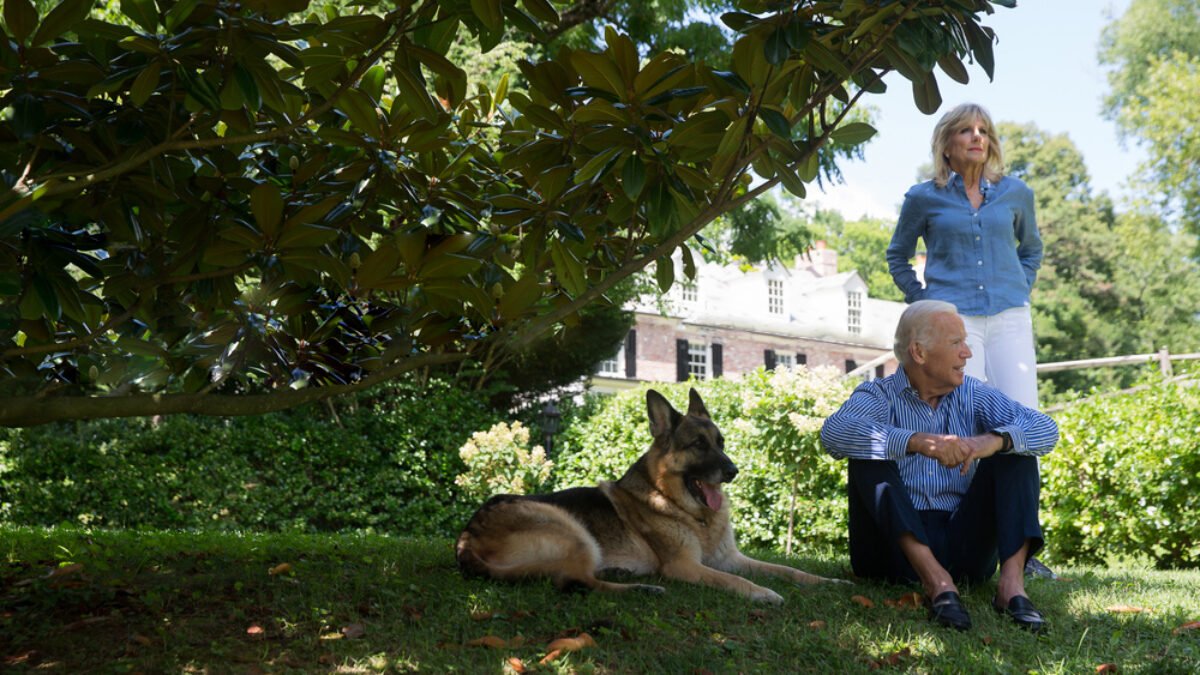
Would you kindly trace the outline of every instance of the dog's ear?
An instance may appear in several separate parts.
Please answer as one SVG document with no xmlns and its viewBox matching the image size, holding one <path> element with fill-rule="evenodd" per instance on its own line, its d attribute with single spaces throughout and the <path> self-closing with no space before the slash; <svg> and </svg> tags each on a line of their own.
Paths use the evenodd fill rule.
<svg viewBox="0 0 1200 675">
<path fill-rule="evenodd" d="M 646 398 L 647 402 L 647 410 L 651 434 L 656 439 L 666 434 L 670 434 L 678 424 L 682 417 L 661 394 L 654 390 L 647 390 Z"/>
<path fill-rule="evenodd" d="M 689 391 L 689 403 L 688 414 L 700 417 L 707 419 L 711 419 L 709 414 L 698 392 L 693 387 Z"/>
</svg>

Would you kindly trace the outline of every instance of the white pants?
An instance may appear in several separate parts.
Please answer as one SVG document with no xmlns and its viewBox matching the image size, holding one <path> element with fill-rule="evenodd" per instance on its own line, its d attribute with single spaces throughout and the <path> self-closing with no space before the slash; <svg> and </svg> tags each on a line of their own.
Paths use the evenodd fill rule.
<svg viewBox="0 0 1200 675">
<path fill-rule="evenodd" d="M 1031 311 L 1028 305 L 1009 309 L 992 316 L 963 316 L 969 346 L 973 354 L 966 364 L 965 373 L 985 381 L 1021 404 L 1034 409 L 1038 408 L 1037 374 Z"/>
</svg>

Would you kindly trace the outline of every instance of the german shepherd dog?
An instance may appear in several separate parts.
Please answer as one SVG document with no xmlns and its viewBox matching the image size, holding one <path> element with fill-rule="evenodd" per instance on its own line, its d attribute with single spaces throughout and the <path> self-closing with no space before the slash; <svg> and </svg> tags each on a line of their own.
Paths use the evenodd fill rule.
<svg viewBox="0 0 1200 675">
<path fill-rule="evenodd" d="M 596 575 L 617 570 L 639 575 L 653 574 L 728 590 L 758 601 L 782 603 L 783 597 L 742 577 L 738 573 L 769 574 L 803 584 L 833 581 L 786 566 L 751 559 L 738 550 L 721 484 L 731 481 L 739 471 L 724 451 L 724 438 L 708 413 L 697 391 L 690 390 L 688 414 L 681 416 L 658 391 L 647 391 L 648 418 L 654 443 L 617 482 L 603 481 L 596 487 L 573 488 L 545 495 L 497 495 L 489 499 L 473 516 L 455 544 L 457 563 L 465 576 L 478 575 L 503 580 L 548 576 L 559 589 L 665 592 L 660 586 L 600 580 Z"/>
</svg>

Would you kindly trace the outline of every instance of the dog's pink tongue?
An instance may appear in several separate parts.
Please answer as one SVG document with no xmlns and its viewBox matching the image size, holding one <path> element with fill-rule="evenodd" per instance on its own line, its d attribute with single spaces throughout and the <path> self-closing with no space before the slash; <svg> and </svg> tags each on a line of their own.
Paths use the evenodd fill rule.
<svg viewBox="0 0 1200 675">
<path fill-rule="evenodd" d="M 723 503 L 723 496 L 720 490 L 719 486 L 713 486 L 700 480 L 700 486 L 704 495 L 707 506 L 714 511 L 719 511 Z"/>
</svg>

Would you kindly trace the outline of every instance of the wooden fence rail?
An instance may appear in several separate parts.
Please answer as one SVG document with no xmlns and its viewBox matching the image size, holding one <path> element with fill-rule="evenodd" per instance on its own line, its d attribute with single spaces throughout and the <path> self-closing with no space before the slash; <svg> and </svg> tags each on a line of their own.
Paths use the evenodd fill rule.
<svg viewBox="0 0 1200 675">
<path fill-rule="evenodd" d="M 1171 361 L 1194 360 L 1200 359 L 1200 353 L 1172 354 L 1164 347 L 1155 353 L 1065 361 L 1038 364 L 1036 368 L 1038 374 L 1042 373 L 1098 367 L 1107 367 L 1144 364 L 1148 362 L 1157 361 L 1164 376 L 1173 375 Z M 894 353 L 888 351 L 854 369 L 845 375 L 846 379 L 868 376 L 878 366 L 886 363 L 894 358 Z"/>
</svg>

